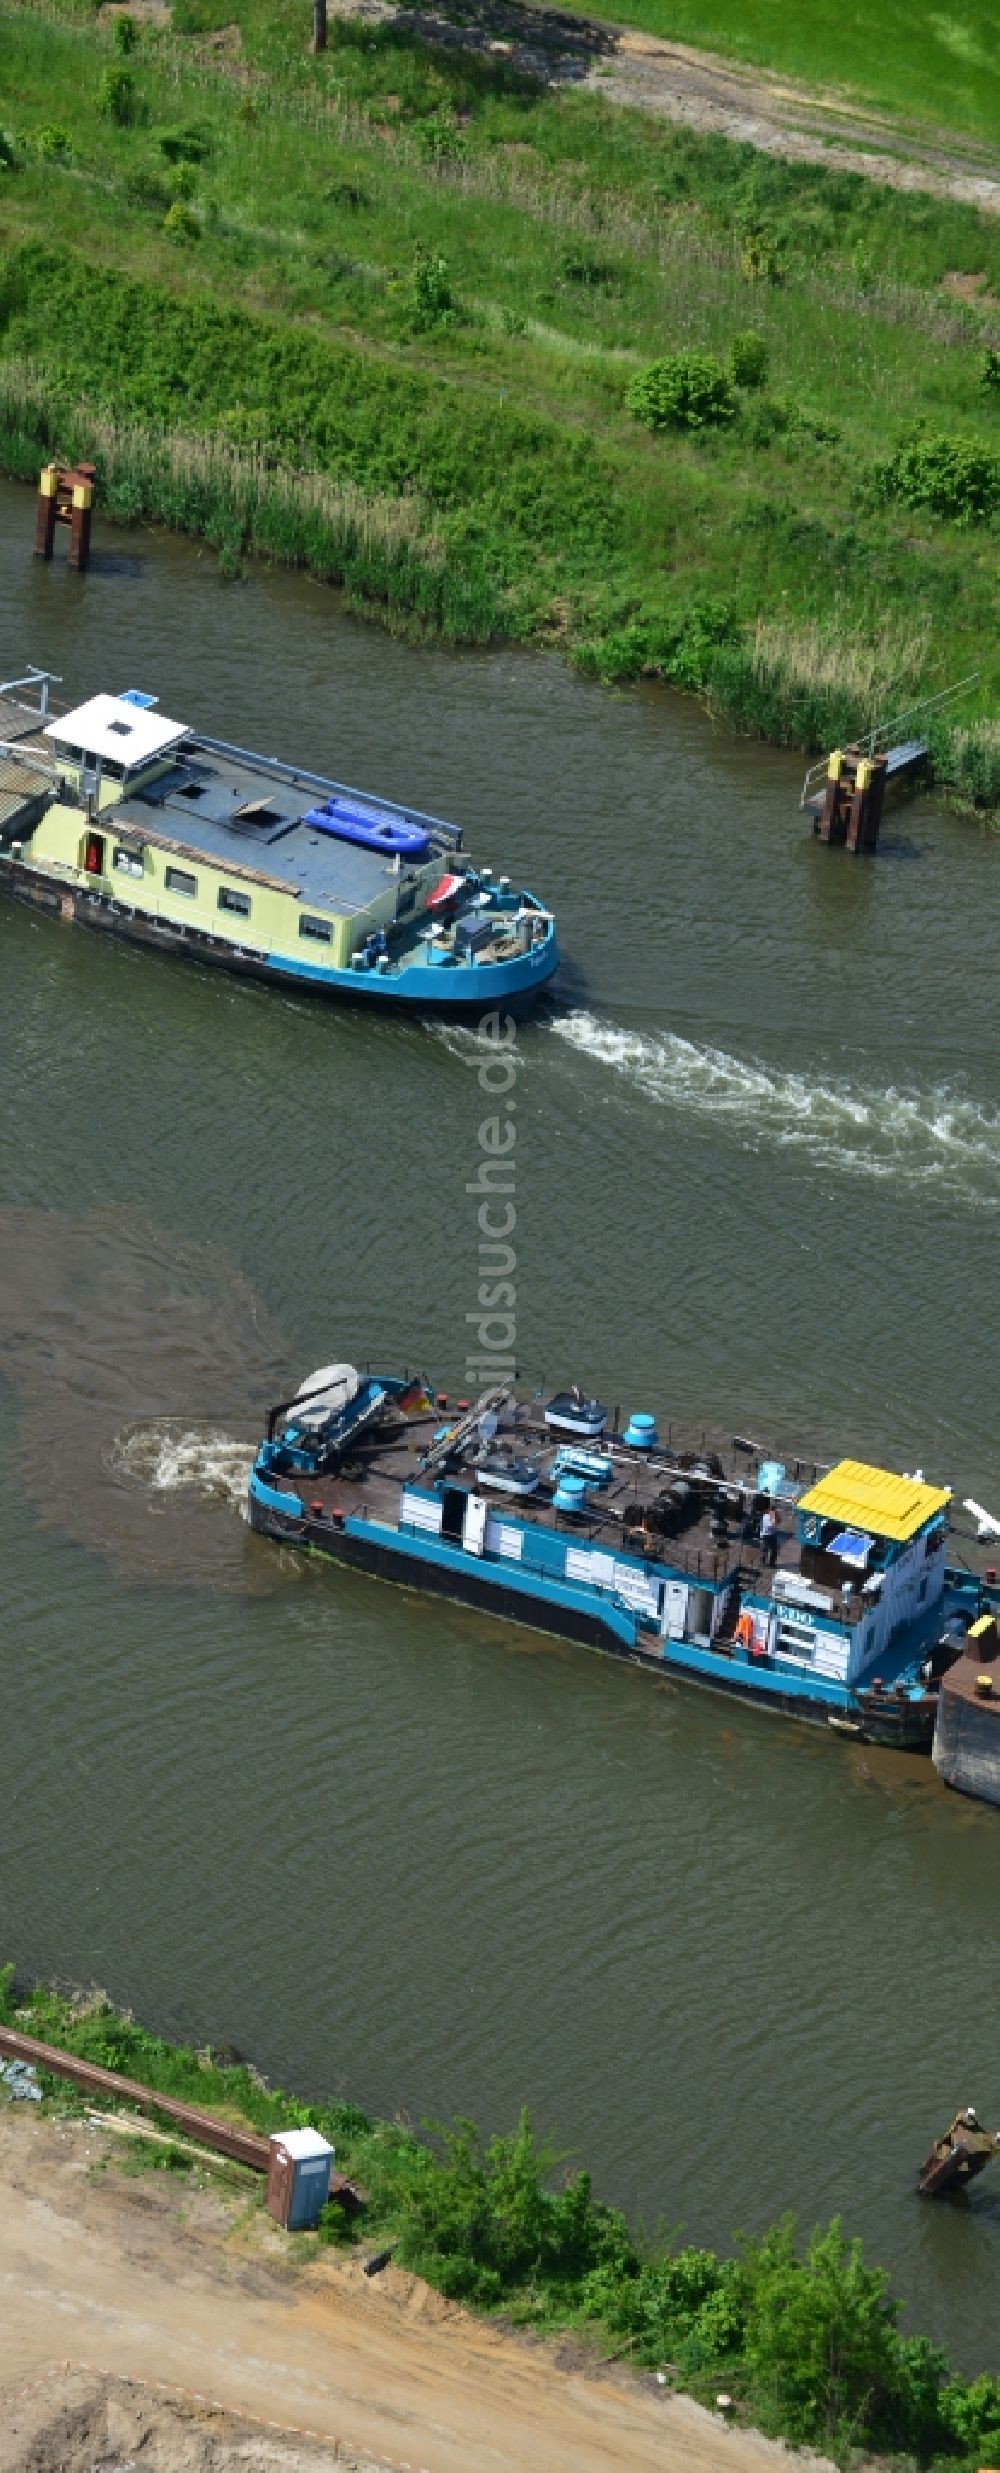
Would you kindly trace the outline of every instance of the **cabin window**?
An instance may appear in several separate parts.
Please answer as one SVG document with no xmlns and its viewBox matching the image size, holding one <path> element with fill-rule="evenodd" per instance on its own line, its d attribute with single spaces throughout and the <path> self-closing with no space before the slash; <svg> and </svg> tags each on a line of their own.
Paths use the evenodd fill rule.
<svg viewBox="0 0 1000 2473">
<path fill-rule="evenodd" d="M 251 912 L 251 900 L 249 894 L 224 886 L 218 891 L 218 908 L 223 911 L 234 913 L 243 917 L 249 917 Z"/>
<path fill-rule="evenodd" d="M 142 853 L 123 847 L 115 847 L 113 863 L 115 870 L 132 877 L 141 878 L 144 872 Z"/>
<path fill-rule="evenodd" d="M 167 890 L 192 898 L 197 896 L 197 880 L 195 876 L 178 868 L 167 865 L 165 872 L 165 881 Z"/>
<path fill-rule="evenodd" d="M 332 923 L 328 920 L 309 914 L 302 914 L 299 919 L 299 931 L 300 937 L 327 943 L 332 942 Z"/>
</svg>

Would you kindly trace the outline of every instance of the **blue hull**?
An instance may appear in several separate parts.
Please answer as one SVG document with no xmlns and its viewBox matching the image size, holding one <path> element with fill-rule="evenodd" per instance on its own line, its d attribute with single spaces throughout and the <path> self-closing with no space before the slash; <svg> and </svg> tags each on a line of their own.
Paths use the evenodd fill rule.
<svg viewBox="0 0 1000 2473">
<path fill-rule="evenodd" d="M 376 968 L 342 970 L 243 950 L 227 940 L 156 921 L 84 888 L 58 888 L 40 875 L 31 876 L 0 854 L 0 889 L 37 909 L 65 918 L 68 909 L 75 921 L 163 954 L 175 955 L 271 986 L 280 985 L 342 1002 L 372 1004 L 390 1010 L 468 1019 L 499 1009 L 517 1013 L 528 1010 L 557 971 L 561 959 L 554 928 L 527 953 L 505 962 L 429 966 L 424 962 L 382 973 Z"/>
<path fill-rule="evenodd" d="M 344 971 L 278 959 L 267 964 L 267 977 L 315 993 L 352 1002 L 367 1002 L 429 1014 L 470 1017 L 496 1009 L 524 1009 L 553 978 L 561 960 L 554 932 L 528 953 L 506 963 L 455 963 L 443 968 L 421 964 L 381 973 L 376 969 Z"/>
<path fill-rule="evenodd" d="M 843 1685 L 688 1640 L 654 1639 L 635 1613 L 609 1596 L 485 1556 L 473 1560 L 461 1547 L 436 1537 L 408 1534 L 374 1520 L 349 1515 L 337 1529 L 311 1515 L 304 1500 L 269 1484 L 255 1467 L 249 1486 L 250 1526 L 259 1533 L 323 1555 L 347 1567 L 429 1594 L 439 1595 L 602 1652 L 661 1676 L 719 1692 L 770 1713 L 823 1725 L 835 1731 L 898 1748 L 930 1751 L 934 1710 L 929 1700 L 890 1697 L 876 1707 Z"/>
</svg>

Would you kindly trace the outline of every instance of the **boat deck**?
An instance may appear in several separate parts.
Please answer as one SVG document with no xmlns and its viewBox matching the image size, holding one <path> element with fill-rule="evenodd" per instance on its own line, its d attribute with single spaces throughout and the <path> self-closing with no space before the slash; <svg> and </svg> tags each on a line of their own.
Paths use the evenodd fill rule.
<svg viewBox="0 0 1000 2473">
<path fill-rule="evenodd" d="M 366 910 L 387 886 L 406 877 L 408 862 L 400 870 L 380 852 L 311 828 L 303 820 L 322 798 L 336 795 L 350 800 L 352 810 L 375 824 L 384 820 L 405 821 L 442 838 L 439 847 L 455 847 L 456 830 L 333 782 L 217 744 L 191 739 L 166 773 L 113 810 L 112 830 L 165 840 L 189 855 L 255 872 L 283 889 L 294 890 L 306 903 L 347 916 Z"/>
<path fill-rule="evenodd" d="M 718 1585 L 739 1570 L 743 1589 L 769 1595 L 775 1571 L 799 1574 L 800 1556 L 793 1503 L 776 1500 L 779 1525 L 774 1563 L 765 1565 L 759 1539 L 747 1534 L 746 1518 L 754 1492 L 746 1459 L 716 1438 L 671 1432 L 670 1448 L 639 1456 L 613 1436 L 581 1448 L 614 1458 L 611 1482 L 589 1492 L 583 1512 L 568 1514 L 555 1508 L 546 1469 L 568 1438 L 543 1425 L 536 1405 L 521 1405 L 502 1414 L 496 1442 L 514 1452 L 542 1459 L 543 1481 L 537 1492 L 521 1496 L 485 1482 L 472 1452 L 447 1473 L 447 1483 L 477 1489 L 501 1515 L 585 1543 L 602 1545 L 695 1582 Z M 429 1488 L 446 1472 L 423 1464 L 449 1415 L 437 1408 L 424 1417 L 410 1419 L 397 1436 L 365 1435 L 340 1470 L 312 1478 L 268 1472 L 275 1490 L 300 1498 L 312 1520 L 359 1517 L 397 1530 L 402 1487 Z M 652 1532 L 646 1543 L 624 1516 L 635 1505 L 651 1504 L 679 1478 L 703 1487 L 705 1500 L 688 1526 L 673 1537 Z M 883 1650 L 878 1665 L 888 1686 L 908 1675 L 930 1648 L 946 1616 L 934 1608 L 916 1644 L 911 1633 L 897 1651 Z M 730 1514 L 727 1537 L 716 1534 L 714 1493 L 720 1485 L 742 1489 L 742 1504 Z M 958 1530 L 970 1588 L 982 1585 L 988 1552 Z M 804 1484 L 817 1474 L 812 1463 L 789 1462 L 789 1475 Z M 713 1475 L 706 1477 L 709 1455 L 714 1459 Z M 732 1645 L 720 1636 L 717 1647 Z"/>
<path fill-rule="evenodd" d="M 575 1515 L 556 1510 L 544 1478 L 545 1463 L 568 1441 L 523 1411 L 503 1418 L 497 1441 L 543 1459 L 543 1484 L 535 1494 L 518 1496 L 486 1481 L 472 1456 L 448 1473 L 448 1483 L 476 1488 L 503 1514 L 584 1542 L 607 1542 L 618 1552 L 643 1557 L 642 1546 L 623 1516 L 635 1505 L 651 1504 L 677 1479 L 700 1482 L 679 1458 L 654 1453 L 648 1460 L 612 1441 L 582 1447 L 604 1452 L 616 1461 L 612 1480 L 589 1493 L 585 1511 Z M 430 1485 L 438 1471 L 425 1471 L 421 1462 L 443 1423 L 439 1411 L 409 1422 L 399 1439 L 364 1438 L 340 1471 L 314 1478 L 270 1474 L 270 1484 L 303 1500 L 314 1519 L 340 1513 L 398 1527 L 401 1487 Z M 719 1583 L 739 1566 L 750 1579 L 762 1570 L 761 1546 L 742 1535 L 743 1521 L 734 1513 L 727 1540 L 713 1534 L 712 1495 L 721 1483 L 749 1488 L 746 1473 L 726 1470 L 724 1478 L 710 1477 L 705 1486 L 706 1502 L 696 1519 L 675 1537 L 658 1536 L 647 1558 L 689 1578 Z M 791 1507 L 780 1507 L 776 1567 L 797 1571 L 799 1556 Z"/>
</svg>

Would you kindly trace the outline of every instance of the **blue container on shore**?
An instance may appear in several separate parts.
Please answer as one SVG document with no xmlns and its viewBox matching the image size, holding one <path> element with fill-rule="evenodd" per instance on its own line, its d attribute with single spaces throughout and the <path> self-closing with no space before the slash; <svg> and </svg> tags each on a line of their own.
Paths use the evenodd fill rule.
<svg viewBox="0 0 1000 2473">
<path fill-rule="evenodd" d="M 334 2148 L 311 2127 L 279 2132 L 271 2136 L 267 2191 L 267 2211 L 289 2231 L 315 2229 L 329 2194 Z"/>
</svg>

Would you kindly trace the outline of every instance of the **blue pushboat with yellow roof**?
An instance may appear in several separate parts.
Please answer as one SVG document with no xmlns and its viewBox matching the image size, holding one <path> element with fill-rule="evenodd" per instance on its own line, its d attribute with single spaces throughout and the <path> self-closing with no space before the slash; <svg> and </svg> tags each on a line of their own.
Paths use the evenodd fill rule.
<svg viewBox="0 0 1000 2473">
<path fill-rule="evenodd" d="M 448 1415 L 446 1400 L 401 1376 L 327 1366 L 271 1411 L 249 1480 L 249 1519 L 259 1533 L 365 1572 L 596 1647 L 626 1662 L 864 1740 L 914 1750 L 930 1750 L 941 1681 L 982 1611 L 1000 1609 L 994 1573 L 974 1569 L 975 1547 L 967 1540 L 970 1568 L 948 1561 L 953 1521 L 951 1489 L 849 1458 L 824 1471 L 767 1459 L 742 1437 L 726 1453 L 659 1434 L 655 1418 L 642 1411 L 624 1421 L 577 1388 L 525 1402 L 504 1386 Z"/>
</svg>

